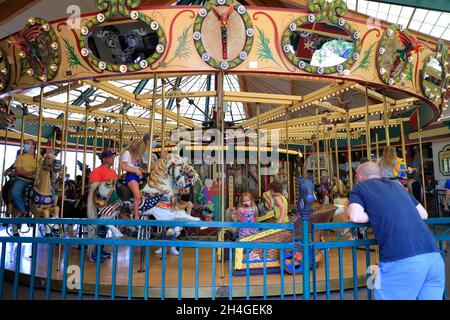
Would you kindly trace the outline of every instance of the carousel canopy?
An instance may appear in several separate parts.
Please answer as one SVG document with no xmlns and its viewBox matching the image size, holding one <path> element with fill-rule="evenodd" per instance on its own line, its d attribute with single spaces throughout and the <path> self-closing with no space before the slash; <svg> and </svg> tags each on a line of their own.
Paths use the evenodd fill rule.
<svg viewBox="0 0 450 320">
<path fill-rule="evenodd" d="M 400 121 L 409 120 L 413 111 L 420 103 L 419 99 L 405 92 L 355 81 L 345 81 L 311 76 L 300 79 L 247 74 L 226 74 L 223 81 L 225 119 L 229 127 L 249 129 L 258 125 L 265 130 L 281 130 L 281 137 L 300 143 L 332 131 L 338 134 L 348 129 L 345 120 L 346 109 L 350 108 L 350 130 L 355 138 L 365 134 L 366 124 L 364 118 L 367 105 L 370 110 L 369 115 L 370 129 L 386 125 L 398 128 Z M 90 135 L 101 124 L 119 132 L 125 114 L 124 131 L 129 138 L 138 137 L 148 131 L 149 106 L 153 98 L 154 78 L 148 75 L 142 76 L 131 76 L 81 80 L 71 83 L 68 96 L 68 83 L 49 84 L 43 88 L 45 126 L 61 126 L 63 113 L 68 103 L 70 107 L 69 124 L 73 133 L 89 124 Z M 177 119 L 182 127 L 191 128 L 213 122 L 217 91 L 217 77 L 215 73 L 184 74 L 178 76 L 172 75 L 165 77 L 164 91 L 161 81 L 157 82 L 156 103 L 156 129 L 162 130 L 162 108 L 167 119 L 164 124 L 169 131 L 177 127 Z M 440 39 L 447 46 L 450 39 L 450 17 L 448 1 L 434 1 L 425 5 L 432 10 L 424 8 L 423 1 L 380 1 L 346 0 L 350 18 L 358 18 L 380 26 L 401 25 L 406 27 L 422 41 L 430 46 L 435 46 Z M 7 37 L 23 29 L 23 23 L 30 17 L 41 17 L 48 21 L 52 21 L 76 14 L 85 14 L 98 11 L 94 1 L 0 1 L 0 22 L 0 33 Z M 30 120 L 37 120 L 41 89 L 36 87 L 12 94 L 11 105 L 20 115 L 25 106 Z M 248 0 L 239 2 L 249 6 L 262 6 L 301 9 L 307 9 L 307 0 L 278 0 L 274 1 Z M 177 2 L 168 0 L 147 1 L 143 0 L 140 7 L 164 5 L 202 5 L 203 1 L 181 0 Z M 445 105 L 441 112 L 441 120 L 448 117 L 448 111 Z M 382 118 L 385 111 L 391 113 L 387 124 Z M 74 42 L 67 47 L 76 50 Z M 287 125 L 289 138 L 283 132 Z M 176 115 L 179 107 L 180 116 Z M 428 121 L 435 117 L 429 116 Z"/>
</svg>

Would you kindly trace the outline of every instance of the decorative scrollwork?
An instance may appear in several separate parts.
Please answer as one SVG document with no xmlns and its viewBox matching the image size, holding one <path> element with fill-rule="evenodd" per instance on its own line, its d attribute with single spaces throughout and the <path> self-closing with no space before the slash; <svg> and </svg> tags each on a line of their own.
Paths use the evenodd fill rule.
<svg viewBox="0 0 450 320">
<path fill-rule="evenodd" d="M 55 32 L 48 22 L 41 18 L 30 18 L 27 23 L 24 29 L 10 39 L 10 44 L 21 51 L 19 53 L 22 71 L 22 74 L 26 73 L 41 82 L 46 82 L 53 79 L 57 74 L 60 66 L 61 60 L 60 46 L 58 38 Z"/>
<path fill-rule="evenodd" d="M 200 9 L 194 24 L 193 37 L 196 49 L 198 53 L 207 64 L 216 69 L 226 70 L 235 68 L 241 64 L 248 56 L 253 46 L 254 34 L 253 24 L 250 16 L 244 6 L 233 0 L 211 0 L 204 7 Z M 217 7 L 223 5 L 230 6 L 230 9 L 234 9 L 241 17 L 244 23 L 246 36 L 244 46 L 239 54 L 235 57 L 229 59 L 227 58 L 222 60 L 213 58 L 207 51 L 203 43 L 203 38 L 202 29 L 203 23 L 207 15 Z M 225 37 L 227 30 L 226 26 L 228 17 L 223 16 L 222 19 L 222 36 Z"/>
<path fill-rule="evenodd" d="M 347 14 L 348 10 L 346 3 L 342 0 L 335 0 L 328 4 L 326 0 L 312 0 L 307 3 L 307 8 L 311 13 L 315 14 L 315 21 L 321 21 L 327 17 L 333 23 L 338 23 L 339 19 Z"/>
<path fill-rule="evenodd" d="M 133 9 L 138 9 L 141 0 L 97 0 L 97 8 L 103 11 L 87 23 L 81 28 L 80 45 L 81 54 L 86 61 L 100 70 L 105 70 L 111 72 L 119 72 L 123 73 L 139 71 L 148 67 L 160 59 L 166 48 L 166 37 L 162 28 L 158 22 L 142 13 Z M 94 28 L 101 25 L 109 20 L 117 13 L 128 19 L 137 20 L 146 24 L 150 30 L 156 32 L 158 39 L 155 51 L 152 55 L 147 58 L 135 63 L 118 65 L 102 61 L 93 54 L 89 48 L 88 43 L 88 39 L 92 34 Z M 127 35 L 127 42 L 130 47 L 125 50 L 132 50 L 137 38 L 139 30 L 134 33 Z M 108 39 L 113 39 L 115 35 L 111 34 Z"/>
</svg>

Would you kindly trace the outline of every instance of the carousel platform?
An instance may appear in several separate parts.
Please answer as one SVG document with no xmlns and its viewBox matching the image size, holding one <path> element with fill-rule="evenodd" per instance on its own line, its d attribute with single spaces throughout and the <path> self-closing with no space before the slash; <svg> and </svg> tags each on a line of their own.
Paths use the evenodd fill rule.
<svg viewBox="0 0 450 320">
<path fill-rule="evenodd" d="M 233 298 L 246 297 L 246 276 L 229 275 L 229 260 L 222 263 L 217 262 L 216 269 L 215 289 L 217 298 L 229 298 L 229 284 L 232 280 Z M 199 257 L 198 298 L 211 298 L 213 289 L 212 264 L 212 249 L 199 249 Z M 195 268 L 195 249 L 185 248 L 183 254 L 181 275 L 182 291 L 182 298 L 195 298 L 196 285 Z M 116 267 L 116 280 L 115 297 L 124 297 L 128 296 L 130 247 L 118 247 Z M 161 298 L 163 271 L 161 256 L 154 253 L 156 247 L 150 247 L 148 298 Z M 179 281 L 178 275 L 179 271 L 178 257 L 167 253 L 165 271 L 165 298 L 177 298 Z M 135 248 L 133 254 L 132 287 L 132 298 L 145 298 L 145 272 L 140 272 L 141 257 L 139 248 Z M 37 256 L 37 263 L 35 275 L 35 287 L 44 289 L 47 279 L 48 245 L 38 245 Z M 63 283 L 63 261 L 58 261 L 58 247 L 54 246 L 51 280 L 52 296 L 56 299 L 60 296 Z M 112 273 L 113 263 L 112 259 L 106 259 L 100 266 L 99 295 L 110 296 L 112 291 Z M 31 270 L 31 244 L 23 244 L 21 250 L 19 272 L 19 282 L 24 285 L 29 285 Z M 95 294 L 96 263 L 90 261 L 87 253 L 85 257 L 83 294 L 90 295 Z M 14 281 L 18 244 L 10 243 L 6 247 L 4 276 L 6 281 Z M 330 291 L 339 290 L 339 260 L 337 250 L 330 250 L 329 258 Z M 343 249 L 343 265 L 344 289 L 353 288 L 353 276 L 352 253 L 351 249 Z M 284 295 L 293 295 L 295 290 L 295 294 L 302 294 L 302 283 L 303 279 L 301 273 L 295 276 L 284 273 Z M 357 250 L 357 262 L 358 286 L 366 286 L 366 255 L 365 250 Z M 281 296 L 280 274 L 269 274 L 267 278 L 267 296 Z M 263 275 L 251 275 L 250 280 L 250 296 L 254 298 L 263 297 Z M 325 292 L 325 271 L 323 259 L 317 265 L 317 292 Z M 80 248 L 71 246 L 68 265 L 80 266 Z M 375 253 L 371 251 L 371 262 L 375 261 Z M 111 248 L 105 247 L 106 251 L 112 252 Z M 68 292 L 79 292 L 76 290 L 68 290 Z M 2 230 L 0 236 L 6 236 Z"/>
</svg>

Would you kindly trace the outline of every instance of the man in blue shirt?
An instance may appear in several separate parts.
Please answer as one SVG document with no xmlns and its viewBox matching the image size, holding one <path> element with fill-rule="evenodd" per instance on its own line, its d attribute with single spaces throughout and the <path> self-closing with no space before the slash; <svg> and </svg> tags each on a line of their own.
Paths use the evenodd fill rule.
<svg viewBox="0 0 450 320">
<path fill-rule="evenodd" d="M 348 214 L 351 221 L 357 223 L 364 223 L 369 222 L 379 246 L 380 250 L 380 264 L 375 283 L 380 285 L 374 289 L 376 300 L 442 300 L 445 286 L 445 270 L 444 263 L 432 234 L 422 219 L 427 219 L 428 215 L 426 211 L 418 201 L 414 198 L 398 183 L 389 179 L 381 178 L 379 166 L 371 161 L 359 166 L 356 172 L 357 183 L 350 194 Z"/>
<path fill-rule="evenodd" d="M 444 208 L 445 211 L 449 211 L 449 207 L 448 207 L 450 200 L 450 179 L 448 179 L 445 184 L 444 188 L 446 192 L 445 191 Z"/>
</svg>

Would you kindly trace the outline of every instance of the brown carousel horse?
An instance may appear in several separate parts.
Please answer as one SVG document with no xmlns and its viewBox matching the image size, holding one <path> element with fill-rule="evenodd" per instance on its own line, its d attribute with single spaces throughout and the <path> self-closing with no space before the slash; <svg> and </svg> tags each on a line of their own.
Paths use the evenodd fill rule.
<svg viewBox="0 0 450 320">
<path fill-rule="evenodd" d="M 51 175 L 58 163 L 53 154 L 46 154 L 40 162 L 37 171 L 36 177 L 32 189 L 31 187 L 27 188 L 24 195 L 27 208 L 27 214 L 31 212 L 32 215 L 37 218 L 59 218 L 59 208 L 57 204 L 57 196 L 52 184 Z M 10 189 L 6 198 L 7 207 L 11 217 L 20 217 L 20 212 L 13 206 L 11 191 Z M 45 225 L 45 232 L 46 236 L 56 235 L 54 234 L 59 232 L 59 225 Z M 14 224 L 13 229 L 14 236 L 18 236 L 18 226 Z"/>
</svg>

